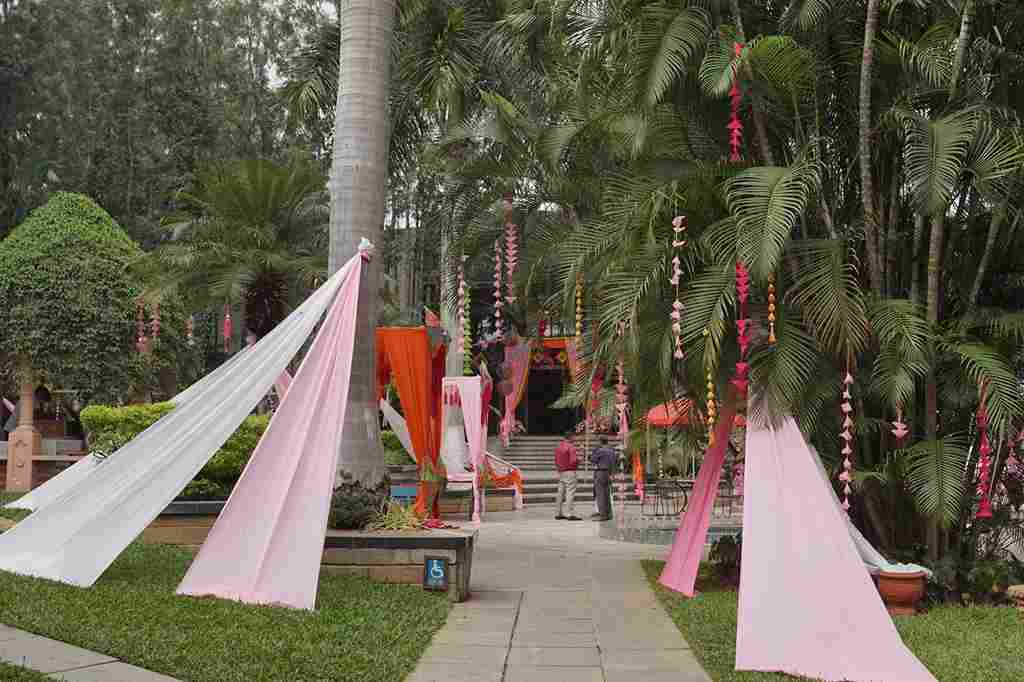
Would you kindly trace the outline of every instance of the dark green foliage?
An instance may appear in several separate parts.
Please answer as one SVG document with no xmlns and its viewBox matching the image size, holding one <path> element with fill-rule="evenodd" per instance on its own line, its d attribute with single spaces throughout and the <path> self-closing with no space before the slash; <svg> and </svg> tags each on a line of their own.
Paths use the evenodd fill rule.
<svg viewBox="0 0 1024 682">
<path fill-rule="evenodd" d="M 713 545 L 709 555 L 709 559 L 717 574 L 724 583 L 738 585 L 739 581 L 741 565 L 742 536 L 725 535 L 717 540 Z"/>
<path fill-rule="evenodd" d="M 143 287 L 130 268 L 141 255 L 139 248 L 103 209 L 82 194 L 57 193 L 0 243 L 0 344 L 11 359 L 22 355 L 45 382 L 61 388 L 76 390 L 85 402 L 116 401 L 124 398 L 130 391 L 154 387 L 162 370 L 185 369 L 184 375 L 195 374 L 195 351 L 184 342 L 184 310 L 170 298 L 162 307 L 162 328 L 149 356 L 134 353 L 136 300 Z"/>
<path fill-rule="evenodd" d="M 411 465 L 416 463 L 406 450 L 405 450 L 397 436 L 393 431 L 385 430 L 381 432 L 381 444 L 384 450 L 385 463 L 392 466 Z"/>
<path fill-rule="evenodd" d="M 384 506 L 390 495 L 390 483 L 386 481 L 376 489 L 368 489 L 358 483 L 344 483 L 335 489 L 332 499 L 329 524 L 331 528 L 350 530 L 360 530 L 366 527 Z"/>
<path fill-rule="evenodd" d="M 445 595 L 428 593 L 415 586 L 380 584 L 353 577 L 321 575 L 315 611 L 251 606 L 227 600 L 180 597 L 173 594 L 192 558 L 191 552 L 168 546 L 133 543 L 89 590 L 0 572 L 0 622 L 98 652 L 182 680 L 193 682 L 315 681 L 326 682 L 392 682 L 406 678 L 447 616 L 450 606 Z"/>
<path fill-rule="evenodd" d="M 0 680 L 7 682 L 48 682 L 53 679 L 45 675 L 23 667 L 0 662 Z"/>
<path fill-rule="evenodd" d="M 194 499 L 218 499 L 226 497 L 234 486 L 269 422 L 268 416 L 249 416 L 203 468 L 182 494 L 181 498 Z M 91 406 L 82 411 L 81 420 L 87 435 L 90 449 L 98 449 L 108 456 L 150 426 L 174 408 L 173 402 L 136 405 L 123 407 Z"/>
</svg>

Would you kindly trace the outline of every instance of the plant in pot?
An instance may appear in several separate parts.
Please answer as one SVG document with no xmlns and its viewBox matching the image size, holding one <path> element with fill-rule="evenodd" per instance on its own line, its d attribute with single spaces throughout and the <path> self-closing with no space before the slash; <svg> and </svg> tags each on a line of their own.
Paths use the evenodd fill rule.
<svg viewBox="0 0 1024 682">
<path fill-rule="evenodd" d="M 925 593 L 925 582 L 928 574 L 924 571 L 904 565 L 896 564 L 889 570 L 883 570 L 878 575 L 878 589 L 888 610 L 891 615 L 913 615 L 917 613 L 917 606 Z M 907 570 L 900 570 L 905 566 Z"/>
</svg>

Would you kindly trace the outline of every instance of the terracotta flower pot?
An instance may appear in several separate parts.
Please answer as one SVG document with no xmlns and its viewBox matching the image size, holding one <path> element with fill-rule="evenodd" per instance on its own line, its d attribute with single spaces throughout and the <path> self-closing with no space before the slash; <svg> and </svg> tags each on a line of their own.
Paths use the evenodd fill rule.
<svg viewBox="0 0 1024 682">
<path fill-rule="evenodd" d="M 917 605 L 924 594 L 925 580 L 926 574 L 922 571 L 910 573 L 902 573 L 881 571 L 878 576 L 878 589 L 891 615 L 915 615 L 917 611 Z"/>
</svg>

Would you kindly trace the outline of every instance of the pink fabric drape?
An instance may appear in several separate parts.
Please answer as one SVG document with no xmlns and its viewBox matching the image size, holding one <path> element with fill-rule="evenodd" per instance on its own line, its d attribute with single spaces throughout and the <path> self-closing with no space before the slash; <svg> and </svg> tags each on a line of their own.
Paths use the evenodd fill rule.
<svg viewBox="0 0 1024 682">
<path fill-rule="evenodd" d="M 275 381 L 274 388 L 279 400 L 284 400 L 285 396 L 292 381 L 292 377 L 286 369 Z"/>
<path fill-rule="evenodd" d="M 724 461 L 729 443 L 729 437 L 734 424 L 735 404 L 728 403 L 723 406 L 715 431 L 715 444 L 705 452 L 705 456 L 672 547 L 671 552 L 659 580 L 663 586 L 692 598 L 695 593 L 695 583 L 707 536 L 713 508 L 719 489 Z"/>
<path fill-rule="evenodd" d="M 749 424 L 746 439 L 745 501 L 736 652 L 736 670 L 778 672 L 837 682 L 936 682 L 935 678 L 904 645 L 857 552 L 840 509 L 816 467 L 813 456 L 793 419 L 788 417 L 777 427 Z"/>
<path fill-rule="evenodd" d="M 183 595 L 209 595 L 255 604 L 275 604 L 304 609 L 314 608 L 332 491 L 340 454 L 341 433 L 347 407 L 361 271 L 361 258 L 351 269 L 305 359 L 212 530 L 176 592 Z"/>
<path fill-rule="evenodd" d="M 515 412 L 521 400 L 526 384 L 529 370 L 530 354 L 530 342 L 522 341 L 515 346 L 505 346 L 505 362 L 511 366 L 511 380 L 513 387 L 512 392 L 505 396 L 505 412 L 501 424 L 501 435 L 506 446 L 508 445 L 516 423 Z"/>
<path fill-rule="evenodd" d="M 470 459 L 474 468 L 473 486 L 474 496 L 473 522 L 479 523 L 481 518 L 480 499 L 480 475 L 486 468 L 485 458 L 486 446 L 486 432 L 483 428 L 480 417 L 482 404 L 481 381 L 479 376 L 472 377 L 447 378 L 443 379 L 445 393 L 444 410 L 453 402 L 448 398 L 451 392 L 457 393 L 462 409 L 464 426 L 469 447 Z"/>
</svg>

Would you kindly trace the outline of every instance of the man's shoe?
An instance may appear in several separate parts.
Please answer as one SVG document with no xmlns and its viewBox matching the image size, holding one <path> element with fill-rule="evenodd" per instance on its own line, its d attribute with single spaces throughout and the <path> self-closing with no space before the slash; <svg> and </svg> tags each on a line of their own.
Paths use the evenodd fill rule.
<svg viewBox="0 0 1024 682">
<path fill-rule="evenodd" d="M 591 521 L 604 520 L 603 516 L 599 514 L 594 514 L 589 517 Z"/>
<path fill-rule="evenodd" d="M 608 516 L 604 516 L 594 515 L 596 516 L 591 519 L 597 522 L 603 522 L 610 521 L 612 517 Z"/>
<path fill-rule="evenodd" d="M 555 520 L 566 520 L 567 517 L 566 517 L 562 515 L 556 515 Z"/>
<path fill-rule="evenodd" d="M 565 517 L 565 520 L 572 521 L 582 521 L 583 519 L 579 517 L 573 515 L 571 516 Z"/>
</svg>

